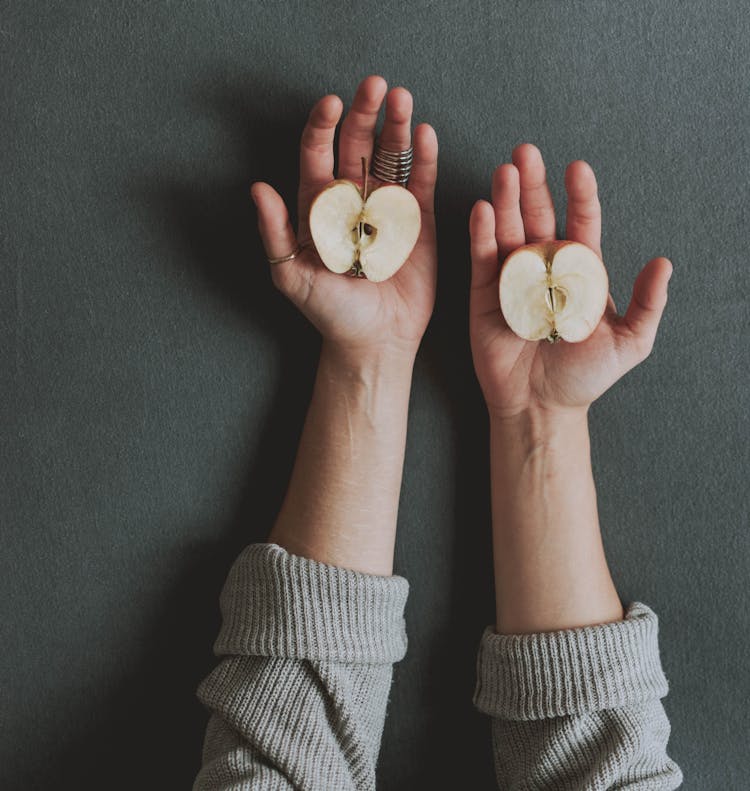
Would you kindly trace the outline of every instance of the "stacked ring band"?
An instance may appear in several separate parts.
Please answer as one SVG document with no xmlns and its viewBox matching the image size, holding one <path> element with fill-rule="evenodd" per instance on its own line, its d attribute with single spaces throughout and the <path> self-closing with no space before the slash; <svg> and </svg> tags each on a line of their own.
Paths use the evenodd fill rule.
<svg viewBox="0 0 750 791">
<path fill-rule="evenodd" d="M 403 186 L 407 183 L 411 170 L 413 158 L 413 147 L 403 151 L 394 151 L 386 149 L 376 143 L 373 155 L 371 170 L 372 175 L 381 181 L 399 184 Z"/>
</svg>

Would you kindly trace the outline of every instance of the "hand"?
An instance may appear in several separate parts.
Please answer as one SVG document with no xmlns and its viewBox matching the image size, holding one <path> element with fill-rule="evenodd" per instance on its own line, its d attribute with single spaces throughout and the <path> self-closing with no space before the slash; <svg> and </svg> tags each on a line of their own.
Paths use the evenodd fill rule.
<svg viewBox="0 0 750 791">
<path fill-rule="evenodd" d="M 667 285 L 673 268 L 666 258 L 652 259 L 637 276 L 629 306 L 624 316 L 618 316 L 611 294 L 601 323 L 588 339 L 579 343 L 526 342 L 511 331 L 501 313 L 498 289 L 499 265 L 514 249 L 526 243 L 555 240 L 555 211 L 546 182 L 545 168 L 539 149 L 526 143 L 513 150 L 513 164 L 499 165 L 492 178 L 492 202 L 478 201 L 472 211 L 470 221 L 472 276 L 470 307 L 470 331 L 474 365 L 491 415 L 510 418 L 530 409 L 586 408 L 624 374 L 649 355 L 667 299 Z M 594 173 L 588 164 L 578 160 L 568 165 L 565 181 L 568 198 L 566 238 L 587 245 L 600 256 L 601 213 Z"/>
<path fill-rule="evenodd" d="M 427 124 L 418 125 L 414 133 L 414 158 L 408 188 L 417 199 L 422 211 L 421 235 L 409 259 L 391 279 L 380 283 L 333 273 L 322 264 L 311 241 L 308 220 L 311 202 L 321 189 L 333 179 L 334 154 L 333 145 L 335 131 L 343 110 L 342 102 L 336 95 L 324 96 L 313 108 L 301 139 L 298 205 L 299 228 L 295 235 L 284 201 L 270 185 L 260 182 L 253 184 L 251 192 L 258 209 L 260 231 L 267 255 L 272 258 L 286 256 L 300 244 L 305 245 L 302 253 L 292 261 L 272 266 L 271 272 L 274 283 L 303 313 L 321 333 L 327 344 L 358 354 L 386 351 L 415 355 L 433 309 L 436 284 L 436 248 L 433 200 L 437 169 L 437 140 L 434 130 Z M 361 157 L 372 158 L 377 118 L 382 102 L 386 98 L 386 116 L 380 140 L 385 147 L 399 150 L 408 148 L 411 142 L 412 96 L 405 88 L 395 88 L 387 93 L 387 84 L 381 76 L 369 76 L 359 85 L 350 110 L 343 122 L 340 135 L 338 177 L 361 183 Z"/>
</svg>

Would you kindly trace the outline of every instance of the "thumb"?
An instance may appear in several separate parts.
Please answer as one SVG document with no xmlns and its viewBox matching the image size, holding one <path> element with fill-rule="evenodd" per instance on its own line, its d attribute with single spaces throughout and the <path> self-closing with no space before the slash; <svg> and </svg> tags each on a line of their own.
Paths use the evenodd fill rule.
<svg viewBox="0 0 750 791">
<path fill-rule="evenodd" d="M 251 188 L 251 196 L 257 208 L 259 230 L 266 254 L 269 259 L 282 258 L 294 252 L 298 246 L 296 236 L 290 222 L 287 208 L 283 200 L 273 187 L 263 182 L 255 182 Z M 276 286 L 289 296 L 298 278 L 298 268 L 294 259 L 286 262 L 271 265 L 271 275 Z"/>
<path fill-rule="evenodd" d="M 479 200 L 474 205 L 471 212 L 469 225 L 471 245 L 472 277 L 472 289 L 477 289 L 485 287 L 497 277 L 498 267 L 498 248 L 495 236 L 495 219 L 493 207 L 490 203 L 484 200 Z"/>
<path fill-rule="evenodd" d="M 631 335 L 631 340 L 636 357 L 641 360 L 649 355 L 653 346 L 660 321 L 667 302 L 668 285 L 673 269 L 671 262 L 667 258 L 660 257 L 651 260 L 642 270 L 636 278 L 630 303 L 624 317 L 624 322 Z"/>
<path fill-rule="evenodd" d="M 498 247 L 495 234 L 495 216 L 493 206 L 485 200 L 480 200 L 475 203 L 471 212 L 469 225 L 472 268 L 470 310 L 476 316 L 495 310 L 499 311 L 499 297 L 497 285 L 499 268 L 498 257 Z"/>
</svg>

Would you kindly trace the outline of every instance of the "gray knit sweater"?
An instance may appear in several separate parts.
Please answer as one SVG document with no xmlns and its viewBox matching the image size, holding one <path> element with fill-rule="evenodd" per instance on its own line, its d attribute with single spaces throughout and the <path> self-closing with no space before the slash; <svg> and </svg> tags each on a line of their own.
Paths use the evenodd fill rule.
<svg viewBox="0 0 750 791">
<path fill-rule="evenodd" d="M 394 663 L 404 656 L 407 644 L 403 614 L 408 582 L 399 576 L 383 577 L 347 570 L 292 555 L 275 544 L 251 544 L 239 555 L 229 574 L 220 599 L 223 623 L 213 650 L 221 660 L 198 688 L 198 697 L 210 712 L 200 770 L 192 790 L 334 791 L 375 789 L 376 766 Z M 643 789 L 675 789 L 682 781 L 680 769 L 665 753 L 670 727 L 660 700 L 668 691 L 659 658 L 656 615 L 644 604 L 633 603 L 621 622 L 549 633 L 515 636 L 498 635 L 489 627 L 480 640 L 474 704 L 491 718 L 493 752 L 499 789 Z"/>
</svg>

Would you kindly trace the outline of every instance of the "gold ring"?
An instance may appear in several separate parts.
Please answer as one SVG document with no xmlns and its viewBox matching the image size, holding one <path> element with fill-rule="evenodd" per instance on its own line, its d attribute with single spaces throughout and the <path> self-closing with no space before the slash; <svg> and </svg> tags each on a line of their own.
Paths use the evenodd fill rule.
<svg viewBox="0 0 750 791">
<path fill-rule="evenodd" d="M 268 262 L 272 265 L 276 265 L 284 263 L 295 259 L 299 255 L 302 250 L 302 246 L 298 244 L 296 248 L 288 255 L 276 258 L 268 258 Z"/>
</svg>

